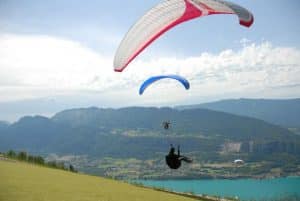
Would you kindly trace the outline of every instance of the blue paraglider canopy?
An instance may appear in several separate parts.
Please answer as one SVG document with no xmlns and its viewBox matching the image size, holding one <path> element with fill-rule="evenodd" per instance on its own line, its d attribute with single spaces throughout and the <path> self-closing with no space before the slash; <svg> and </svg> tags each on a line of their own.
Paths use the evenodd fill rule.
<svg viewBox="0 0 300 201">
<path fill-rule="evenodd" d="M 190 88 L 190 84 L 189 84 L 188 80 L 187 80 L 184 78 L 180 76 L 176 75 L 162 75 L 158 76 L 155 76 L 151 77 L 144 82 L 141 86 L 139 92 L 140 95 L 142 95 L 146 88 L 152 84 L 153 83 L 159 80 L 167 78 L 174 79 L 180 82 L 185 88 L 186 89 L 188 90 Z"/>
</svg>

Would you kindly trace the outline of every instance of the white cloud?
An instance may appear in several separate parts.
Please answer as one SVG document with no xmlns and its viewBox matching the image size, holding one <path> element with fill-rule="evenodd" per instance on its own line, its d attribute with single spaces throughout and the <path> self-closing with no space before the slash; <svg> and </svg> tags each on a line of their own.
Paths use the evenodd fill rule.
<svg viewBox="0 0 300 201">
<path fill-rule="evenodd" d="M 300 97 L 300 51 L 294 48 L 284 47 L 273 47 L 271 43 L 251 44 L 248 40 L 240 51 L 225 50 L 217 54 L 203 53 L 197 57 L 181 58 L 154 58 L 148 61 L 143 61 L 142 55 L 137 59 L 122 73 L 114 73 L 112 65 L 114 56 L 104 56 L 77 42 L 48 36 L 35 36 L 3 34 L 0 37 L 0 101 L 6 101 L 45 97 L 80 95 L 88 94 L 95 97 L 106 99 L 116 105 L 149 104 L 160 104 L 164 103 L 181 104 L 185 102 L 195 103 L 200 100 L 219 99 L 232 97 L 263 97 L 267 98 Z M 137 96 L 139 85 L 150 76 L 161 74 L 178 74 L 187 78 L 191 84 L 191 89 L 187 92 L 176 81 L 164 80 L 148 89 L 142 97 Z"/>
</svg>

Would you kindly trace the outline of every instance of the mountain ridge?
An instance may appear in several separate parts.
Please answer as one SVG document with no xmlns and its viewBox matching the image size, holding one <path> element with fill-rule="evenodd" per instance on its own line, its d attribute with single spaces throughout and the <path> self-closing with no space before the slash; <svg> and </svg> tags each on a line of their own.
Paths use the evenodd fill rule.
<svg viewBox="0 0 300 201">
<path fill-rule="evenodd" d="M 166 148 L 170 142 L 174 142 L 182 144 L 188 152 L 199 151 L 209 151 L 213 152 L 220 151 L 226 142 L 240 143 L 241 150 L 249 151 L 249 143 L 253 141 L 258 147 L 266 144 L 270 144 L 265 148 L 277 151 L 283 150 L 288 151 L 285 147 L 291 143 L 295 143 L 295 149 L 289 152 L 298 153 L 298 145 L 300 137 L 281 127 L 257 119 L 202 109 L 178 110 L 170 108 L 156 108 L 132 107 L 117 109 L 106 109 L 93 107 L 62 111 L 50 118 L 40 116 L 28 117 L 24 117 L 15 123 L 8 126 L 0 135 L 0 148 L 5 149 L 21 149 L 30 150 L 35 152 L 88 154 L 100 156 L 104 156 L 125 157 L 129 156 L 140 157 L 150 157 L 160 152 L 165 152 Z M 164 120 L 168 120 L 172 122 L 170 131 L 164 130 L 161 125 Z"/>
<path fill-rule="evenodd" d="M 183 106 L 178 106 L 174 108 L 181 110 L 188 109 L 203 108 L 212 110 L 216 111 L 220 111 L 232 114 L 251 117 L 259 119 L 278 125 L 285 127 L 300 127 L 300 98 L 292 99 L 282 99 L 284 100 L 276 99 L 247 99 L 244 98 L 240 99 L 230 99 L 200 104 L 191 105 Z"/>
</svg>

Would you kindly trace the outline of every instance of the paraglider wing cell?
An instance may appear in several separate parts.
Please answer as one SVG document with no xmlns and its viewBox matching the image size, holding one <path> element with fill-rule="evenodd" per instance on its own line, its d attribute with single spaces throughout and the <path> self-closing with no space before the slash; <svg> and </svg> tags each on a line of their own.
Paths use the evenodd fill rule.
<svg viewBox="0 0 300 201">
<path fill-rule="evenodd" d="M 150 10 L 133 25 L 123 39 L 116 53 L 114 60 L 114 70 L 118 72 L 122 72 L 130 62 L 136 58 L 143 50 L 164 33 L 173 27 L 183 22 L 196 18 L 213 14 L 236 14 L 239 18 L 240 24 L 247 27 L 251 26 L 254 20 L 253 15 L 243 7 L 233 3 L 221 0 L 165 0 Z"/>
<path fill-rule="evenodd" d="M 141 86 L 139 92 L 140 95 L 142 95 L 147 87 L 151 85 L 153 83 L 159 80 L 168 78 L 177 80 L 178 81 L 188 90 L 190 87 L 190 85 L 188 81 L 184 78 L 180 76 L 174 75 L 160 75 L 162 76 L 157 76 L 151 77 L 144 82 Z"/>
</svg>

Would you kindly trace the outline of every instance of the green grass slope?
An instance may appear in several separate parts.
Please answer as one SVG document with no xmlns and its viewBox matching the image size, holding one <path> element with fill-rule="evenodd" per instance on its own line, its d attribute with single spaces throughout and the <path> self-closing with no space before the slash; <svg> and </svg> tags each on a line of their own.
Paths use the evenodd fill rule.
<svg viewBox="0 0 300 201">
<path fill-rule="evenodd" d="M 169 201 L 182 201 L 195 200 L 190 198 L 157 191 L 150 189 L 139 187 L 124 183 L 108 179 L 86 175 L 77 174 L 59 170 L 47 168 L 29 164 L 17 162 L 4 161 L 0 159 L 0 201 L 136 201 L 140 200 L 145 201 L 156 201 L 160 200 Z"/>
</svg>

